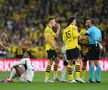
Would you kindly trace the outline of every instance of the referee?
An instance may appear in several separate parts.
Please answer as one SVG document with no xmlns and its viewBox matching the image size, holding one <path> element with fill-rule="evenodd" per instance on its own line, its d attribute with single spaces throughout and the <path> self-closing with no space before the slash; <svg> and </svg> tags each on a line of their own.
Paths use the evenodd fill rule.
<svg viewBox="0 0 108 90">
<path fill-rule="evenodd" d="M 101 75 L 101 69 L 99 63 L 100 48 L 99 46 L 102 39 L 102 37 L 100 29 L 95 26 L 95 21 L 92 19 L 86 21 L 86 25 L 88 28 L 88 29 L 85 35 L 87 35 L 80 39 L 84 39 L 88 37 L 89 39 L 89 45 L 90 43 L 89 48 L 89 62 L 90 74 L 90 78 L 89 82 L 92 83 L 94 83 L 96 79 L 96 82 L 96 83 L 100 83 L 101 81 L 100 77 Z M 96 67 L 97 73 L 96 78 L 95 80 L 94 75 L 94 64 Z"/>
</svg>

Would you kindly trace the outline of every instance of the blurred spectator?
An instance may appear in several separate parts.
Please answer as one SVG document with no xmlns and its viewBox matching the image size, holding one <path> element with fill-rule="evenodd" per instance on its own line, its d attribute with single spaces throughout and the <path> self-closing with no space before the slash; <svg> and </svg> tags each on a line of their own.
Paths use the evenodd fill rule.
<svg viewBox="0 0 108 90">
<path fill-rule="evenodd" d="M 79 23 L 79 26 L 83 25 L 86 19 L 93 18 L 95 18 L 98 24 L 97 26 L 102 30 L 103 40 L 103 44 L 105 47 L 105 51 L 108 52 L 108 9 L 108 4 L 107 0 L 0 0 L 0 39 L 1 37 L 5 37 L 5 39 L 8 39 L 5 42 L 9 48 L 10 53 L 10 57 L 22 57 L 23 51 L 23 50 L 30 49 L 33 55 L 32 57 L 37 58 L 46 57 L 46 55 L 44 47 L 44 40 L 43 33 L 47 21 L 50 16 L 55 17 L 56 17 L 58 21 L 61 25 L 61 26 L 63 30 L 66 26 L 67 24 L 66 20 L 72 16 L 74 16 L 78 19 Z M 61 46 L 62 42 L 61 38 L 60 37 L 57 41 L 58 41 Z"/>
</svg>

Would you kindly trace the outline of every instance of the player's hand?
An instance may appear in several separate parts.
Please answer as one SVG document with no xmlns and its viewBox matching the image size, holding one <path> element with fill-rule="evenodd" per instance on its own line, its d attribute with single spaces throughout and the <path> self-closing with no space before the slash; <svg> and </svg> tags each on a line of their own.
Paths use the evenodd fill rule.
<svg viewBox="0 0 108 90">
<path fill-rule="evenodd" d="M 60 24 L 58 23 L 56 23 L 56 27 L 60 29 Z"/>
<path fill-rule="evenodd" d="M 54 48 L 55 50 L 59 50 L 59 47 L 55 45 Z"/>
<path fill-rule="evenodd" d="M 84 37 L 80 37 L 79 40 L 79 41 L 83 41 L 84 39 Z"/>
</svg>

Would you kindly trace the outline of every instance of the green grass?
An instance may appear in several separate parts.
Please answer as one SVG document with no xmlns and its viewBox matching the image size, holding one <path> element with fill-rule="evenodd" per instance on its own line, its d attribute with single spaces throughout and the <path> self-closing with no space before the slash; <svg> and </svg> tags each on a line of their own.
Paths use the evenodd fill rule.
<svg viewBox="0 0 108 90">
<path fill-rule="evenodd" d="M 60 82 L 50 83 L 44 83 L 44 77 L 45 73 L 43 72 L 35 72 L 35 75 L 33 83 L 20 83 L 15 81 L 14 83 L 0 83 L 0 90 L 107 90 L 108 86 L 108 72 L 102 72 L 101 79 L 102 83 L 98 84 L 100 83 L 84 83 L 86 84 L 78 83 L 64 83 Z M 9 72 L 0 72 L 0 80 L 6 78 L 8 75 L 9 77 Z M 87 72 L 86 77 L 86 81 L 88 79 L 87 77 L 89 77 L 89 75 Z"/>
</svg>

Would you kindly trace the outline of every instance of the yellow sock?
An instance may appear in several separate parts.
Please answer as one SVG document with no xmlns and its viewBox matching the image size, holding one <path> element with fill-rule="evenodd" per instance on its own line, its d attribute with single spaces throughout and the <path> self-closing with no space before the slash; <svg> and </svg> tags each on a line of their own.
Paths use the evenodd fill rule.
<svg viewBox="0 0 108 90">
<path fill-rule="evenodd" d="M 82 73 L 81 78 L 84 79 L 85 78 L 85 74 L 86 70 L 82 70 Z"/>
<path fill-rule="evenodd" d="M 78 62 L 75 67 L 76 77 L 76 78 L 80 78 L 80 64 Z"/>
<path fill-rule="evenodd" d="M 49 79 L 49 77 L 50 73 L 48 72 L 46 72 L 45 78 L 48 79 Z"/>
<path fill-rule="evenodd" d="M 86 68 L 86 66 L 84 66 L 82 67 L 81 78 L 84 79 L 85 78 Z"/>
<path fill-rule="evenodd" d="M 68 70 L 69 80 L 73 80 L 72 68 L 72 66 L 70 65 L 68 65 L 67 70 Z"/>
<path fill-rule="evenodd" d="M 54 71 L 54 76 L 58 77 L 56 76 L 58 76 L 58 72 L 56 71 Z"/>
<path fill-rule="evenodd" d="M 51 65 L 47 65 L 45 78 L 48 79 L 50 74 Z"/>
<path fill-rule="evenodd" d="M 80 72 L 76 72 L 76 78 L 80 78 Z"/>
<path fill-rule="evenodd" d="M 69 74 L 69 79 L 70 81 L 73 80 L 73 74 Z"/>
<path fill-rule="evenodd" d="M 58 64 L 54 64 L 54 76 L 57 77 L 58 75 L 58 70 L 57 72 L 58 66 Z"/>
</svg>

